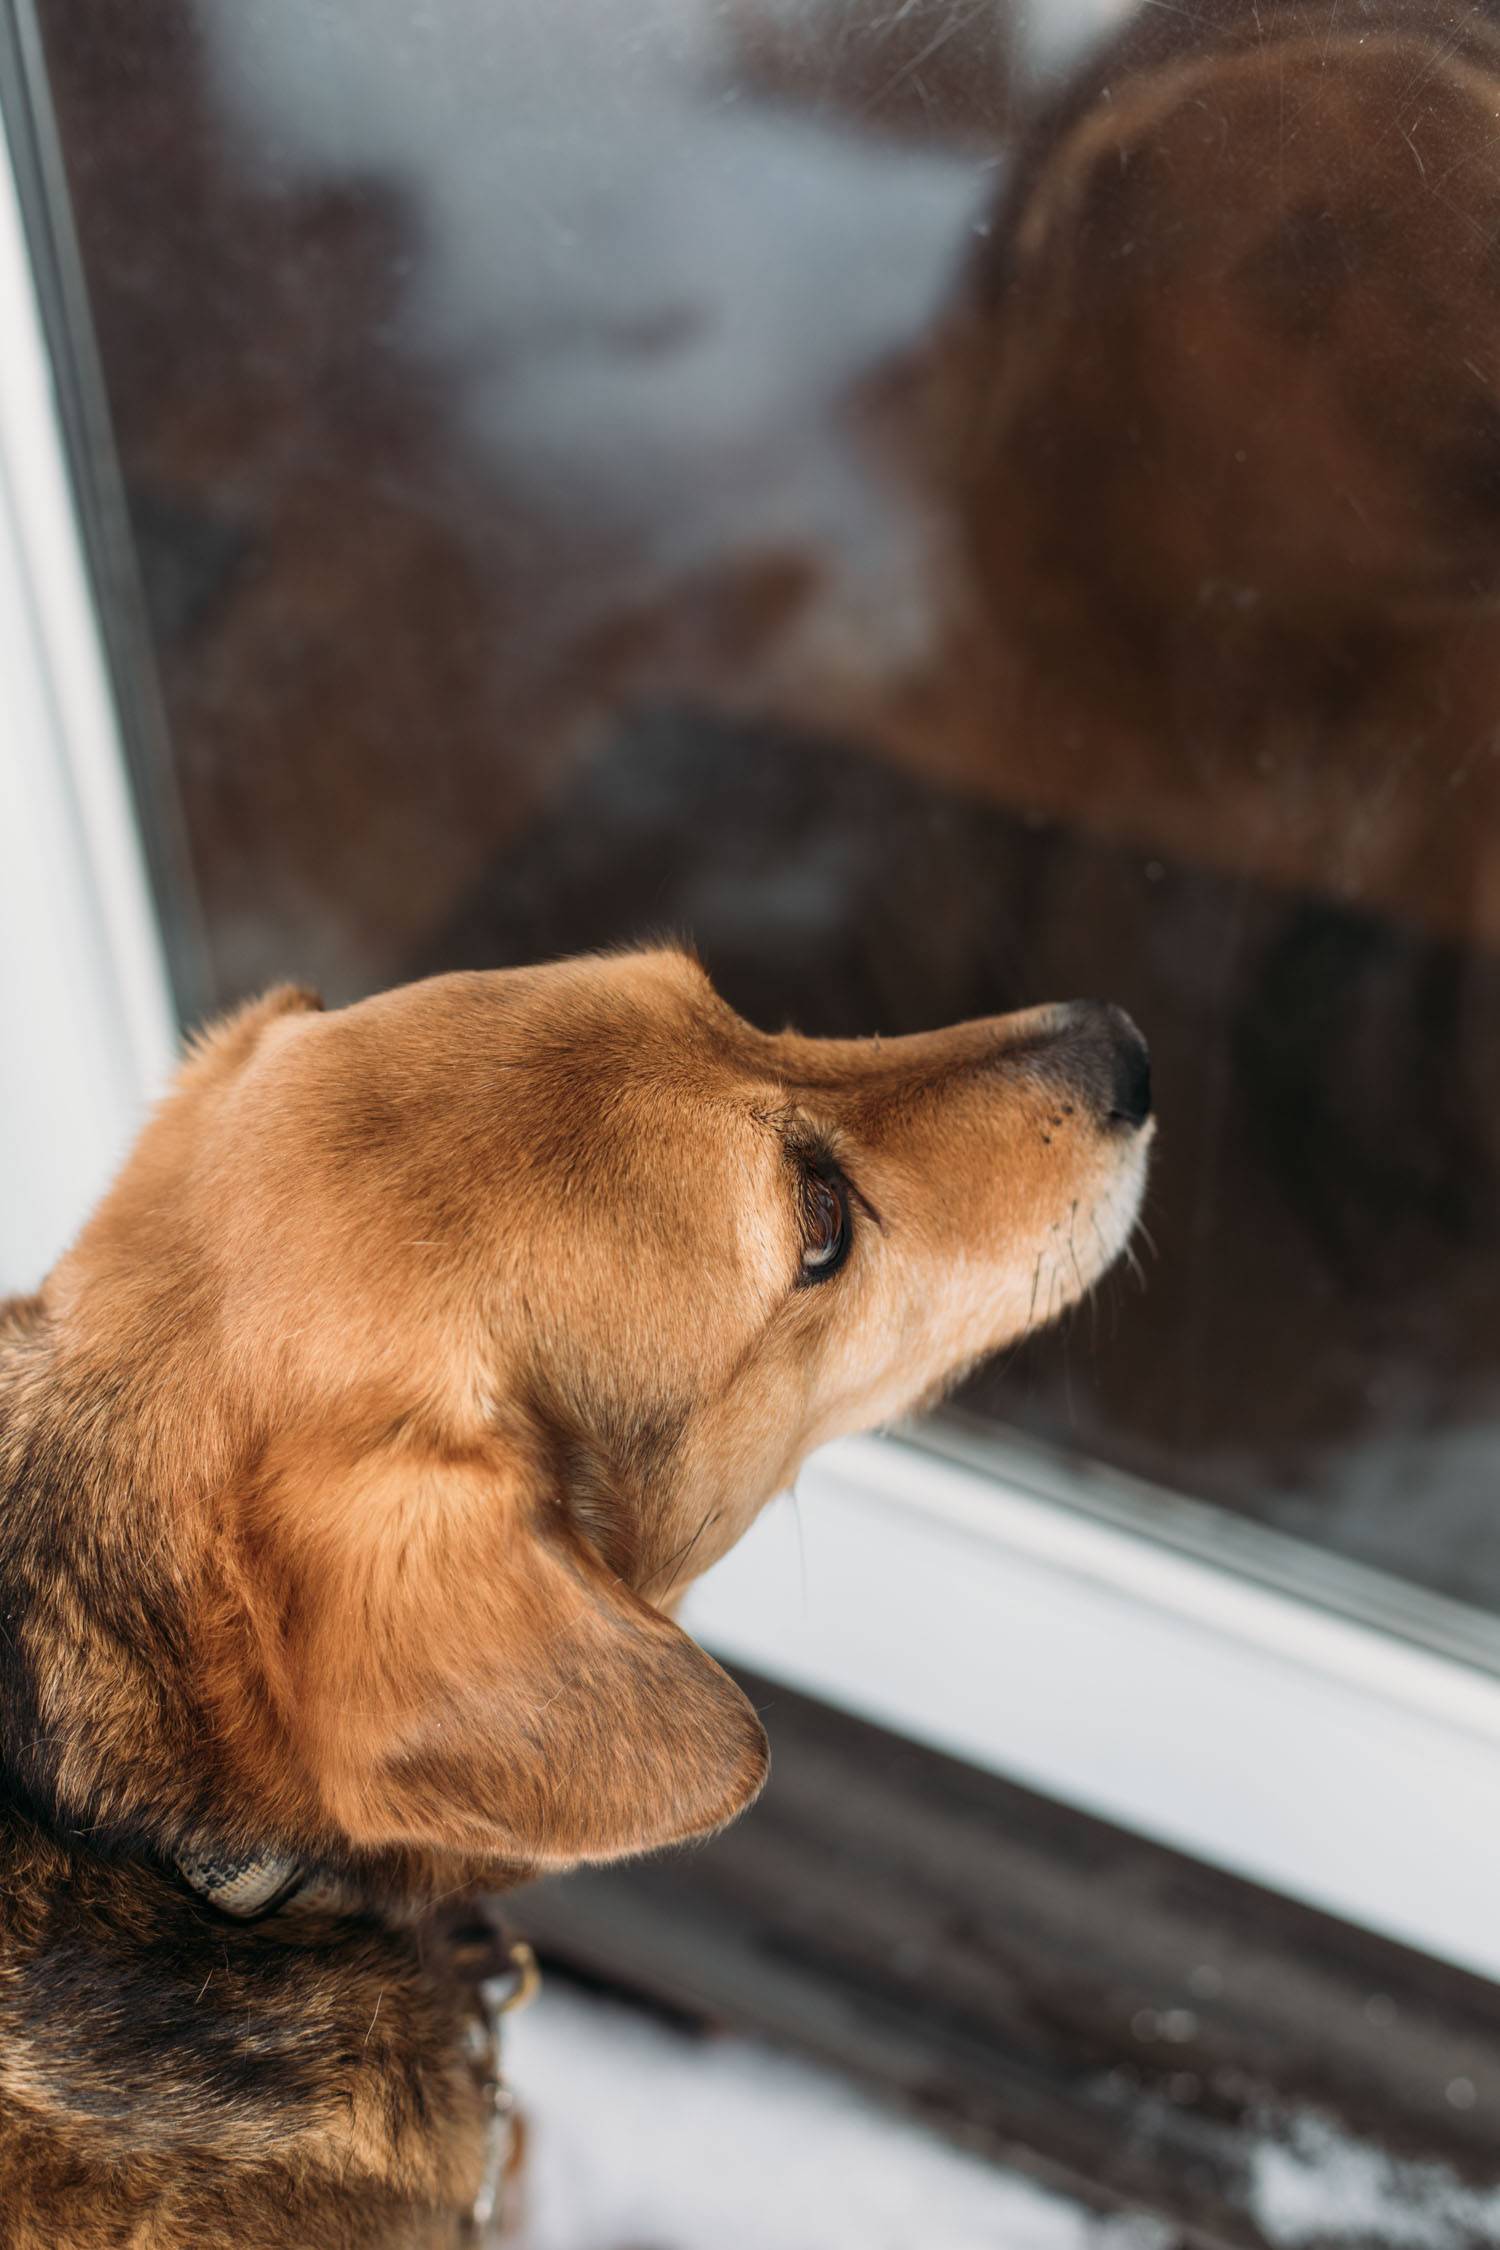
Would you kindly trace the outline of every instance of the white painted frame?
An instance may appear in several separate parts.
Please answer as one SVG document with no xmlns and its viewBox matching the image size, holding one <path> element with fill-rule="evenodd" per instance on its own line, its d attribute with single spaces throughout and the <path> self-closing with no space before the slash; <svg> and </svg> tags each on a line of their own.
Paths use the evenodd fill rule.
<svg viewBox="0 0 1500 2250">
<path fill-rule="evenodd" d="M 719 1653 L 964 1758 L 1487 1976 L 1500 1977 L 1495 1855 L 1500 1835 L 1500 1676 L 1104 1517 L 906 1441 L 859 1438 L 827 1449 L 689 1598 L 684 1621 Z"/>
<path fill-rule="evenodd" d="M 720 1650 L 895 1728 L 1495 1977 L 1500 1973 L 1490 1854 L 1500 1830 L 1500 1627 L 1186 1502 L 1158 1511 L 1156 1536 L 1068 1479 L 1050 1489 L 909 1443 L 865 1439 L 832 1448 L 804 1472 L 797 1511 L 782 1501 L 691 1598 L 688 1621 Z M 0 1288 L 35 1284 L 105 1183 L 170 1067 L 175 1041 L 172 999 L 111 699 L 13 173 L 0 167 Z M 1339 1614 L 1338 1589 L 1355 1586 L 1361 1615 Z"/>
<path fill-rule="evenodd" d="M 0 157 L 0 1292 L 35 1285 L 108 1179 L 170 1066 L 176 1030 L 169 984 L 138 836 L 69 479 L 52 376 L 12 167 Z"/>
</svg>

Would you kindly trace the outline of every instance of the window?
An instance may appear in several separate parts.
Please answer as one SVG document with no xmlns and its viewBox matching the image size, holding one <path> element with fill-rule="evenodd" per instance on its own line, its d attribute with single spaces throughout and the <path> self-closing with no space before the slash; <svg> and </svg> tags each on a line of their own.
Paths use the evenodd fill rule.
<svg viewBox="0 0 1500 2250">
<path fill-rule="evenodd" d="M 395 979 L 685 929 L 745 1013 L 818 1031 L 893 1031 L 1093 991 L 1128 1004 L 1154 1042 L 1163 1128 L 1141 1272 L 973 1381 L 944 1419 L 815 1466 L 803 1492 L 807 1609 L 786 1509 L 702 1590 L 699 1622 L 730 1651 L 924 1737 L 1472 1966 L 1500 1968 L 1479 1845 L 1500 1810 L 1500 1433 L 1500 765 L 1496 33 L 1459 0 L 1304 24 L 1290 6 L 875 8 L 865 0 L 575 1 L 197 0 L 36 0 L 9 25 L 7 119 L 31 242 L 0 277 L 13 323 L 45 312 L 61 421 L 33 352 L 3 375 L 20 739 L 9 1051 L 42 1006 L 77 1023 L 71 1087 L 17 1070 L 14 1171 L 34 1184 L 6 1249 L 20 1281 L 54 1248 L 163 1059 L 167 1000 L 185 1020 L 288 974 L 341 1000 Z M 60 430 L 92 577 L 66 545 Z"/>
</svg>

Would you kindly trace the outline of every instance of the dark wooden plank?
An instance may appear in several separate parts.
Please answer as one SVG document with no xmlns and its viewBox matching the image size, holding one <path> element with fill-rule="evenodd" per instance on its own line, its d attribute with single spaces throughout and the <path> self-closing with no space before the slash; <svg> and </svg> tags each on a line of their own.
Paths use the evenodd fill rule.
<svg viewBox="0 0 1500 2250">
<path fill-rule="evenodd" d="M 538 1885 L 517 1897 L 515 1917 L 557 1961 L 692 2016 L 764 2034 L 836 2064 L 964 2139 L 1090 2199 L 1159 2215 L 1202 2250 L 1283 2250 L 1263 2223 L 1267 2148 L 1288 2147 L 1304 2167 L 1348 2136 L 1393 2159 L 1378 2188 L 1400 2239 L 1455 2250 L 1494 2241 L 1480 2198 L 1500 2188 L 1500 1989 L 764 1682 L 746 1679 L 773 1738 L 774 1778 L 759 1808 L 706 1849 Z"/>
</svg>

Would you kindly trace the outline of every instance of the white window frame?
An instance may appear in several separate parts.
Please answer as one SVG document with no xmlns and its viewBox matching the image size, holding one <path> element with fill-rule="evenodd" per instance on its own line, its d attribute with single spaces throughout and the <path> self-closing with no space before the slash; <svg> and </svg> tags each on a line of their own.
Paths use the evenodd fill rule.
<svg viewBox="0 0 1500 2250">
<path fill-rule="evenodd" d="M 13 168 L 0 160 L 0 1182 L 0 1290 L 31 1287 L 101 1191 L 170 1067 L 176 1028 L 168 978 L 138 834 L 69 480 L 59 413 Z"/>
<path fill-rule="evenodd" d="M 1476 1614 L 1237 1520 L 1224 1562 L 1095 1505 L 1088 1473 L 1073 1476 L 1018 1452 L 1004 1474 L 945 1457 L 941 1426 L 926 1440 L 854 1439 L 827 1449 L 691 1595 L 683 1620 L 719 1653 L 948 1752 L 1483 1975 L 1500 1977 L 1494 1855 L 1500 1832 L 1500 1674 L 1484 1660 L 1500 1639 Z M 1389 1625 L 1351 1614 L 1362 1594 Z M 1466 1660 L 1440 1650 L 1445 1621 Z M 1422 1638 L 1394 1629 L 1405 1612 Z"/>
<path fill-rule="evenodd" d="M 940 1430 L 934 1443 L 865 1439 L 828 1449 L 737 1549 L 692 1595 L 687 1621 L 721 1652 L 934 1745 L 1482 1973 L 1500 1978 L 1491 1853 L 1500 1831 L 1500 1624 L 1194 1504 L 1132 1494 L 1119 1479 L 955 1456 Z M 0 1015 L 5 1097 L 0 1104 L 0 1288 L 32 1287 L 100 1192 L 171 1067 L 175 1013 L 73 500 L 54 389 L 13 172 L 0 162 Z"/>
</svg>

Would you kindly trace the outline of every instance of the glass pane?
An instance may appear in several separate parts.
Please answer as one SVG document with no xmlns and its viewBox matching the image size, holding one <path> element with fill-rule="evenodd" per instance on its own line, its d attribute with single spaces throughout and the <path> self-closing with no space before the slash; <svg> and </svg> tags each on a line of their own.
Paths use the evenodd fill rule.
<svg viewBox="0 0 1500 2250">
<path fill-rule="evenodd" d="M 974 1380 L 966 1409 L 1476 1603 L 1500 1605 L 1500 630 L 1500 32 L 1487 5 L 1005 0 L 631 0 L 39 0 L 40 28 L 167 721 L 146 801 L 175 792 L 203 951 L 179 944 L 181 989 L 225 1001 L 288 974 L 342 998 L 400 977 L 685 929 L 742 1010 L 816 1031 L 897 1031 L 1043 998 L 1100 993 L 1128 1004 L 1154 1041 L 1163 1126 L 1142 1278 Z"/>
</svg>

